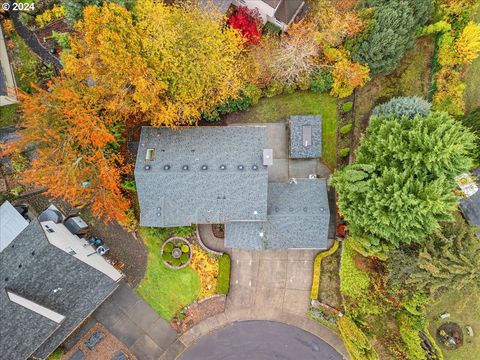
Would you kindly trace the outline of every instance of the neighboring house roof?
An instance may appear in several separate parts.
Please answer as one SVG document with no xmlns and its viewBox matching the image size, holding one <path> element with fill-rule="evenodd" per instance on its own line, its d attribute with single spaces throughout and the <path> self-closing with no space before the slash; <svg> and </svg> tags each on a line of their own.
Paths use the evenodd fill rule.
<svg viewBox="0 0 480 360">
<path fill-rule="evenodd" d="M 290 141 L 290 158 L 296 159 L 303 158 L 317 158 L 321 156 L 322 152 L 322 120 L 320 115 L 306 115 L 302 116 L 291 116 L 289 121 Z"/>
<path fill-rule="evenodd" d="M 466 219 L 471 226 L 476 226 L 480 227 L 480 190 L 471 196 L 460 200 L 460 208 Z M 477 185 L 480 189 L 480 167 L 475 170 L 471 172 L 477 179 Z M 478 230 L 477 233 L 480 233 Z"/>
<path fill-rule="evenodd" d="M 11 204 L 10 202 L 6 201 L 0 206 L 0 252 L 10 244 L 28 225 L 28 221 L 23 218 L 18 212 Z"/>
<path fill-rule="evenodd" d="M 140 208 L 140 223 L 144 226 L 168 227 L 195 224 L 222 223 L 234 221 L 262 221 L 266 219 L 267 205 L 268 170 L 263 164 L 263 151 L 266 147 L 266 126 L 232 126 L 230 127 L 192 127 L 176 130 L 162 128 L 144 127 L 141 132 L 135 170 L 135 177 Z"/>
<path fill-rule="evenodd" d="M 279 4 L 282 0 L 262 0 L 262 1 L 270 6 L 275 9 Z"/>
<path fill-rule="evenodd" d="M 210 10 L 215 10 L 222 14 L 226 14 L 227 11 L 232 3 L 232 0 L 200 0 L 199 7 L 203 10 L 209 11 Z"/>
<path fill-rule="evenodd" d="M 296 15 L 300 10 L 305 1 L 302 0 L 283 0 L 278 6 L 277 10 L 275 12 L 275 18 L 283 23 L 288 25 L 292 21 L 293 21 Z"/>
<path fill-rule="evenodd" d="M 0 65 L 0 96 L 6 96 L 7 94 L 6 86 L 6 82 L 5 75 L 4 75 L 2 67 Z"/>
<path fill-rule="evenodd" d="M 1 315 L 0 338 L 0 353 L 3 359 L 25 359 L 32 355 L 38 358 L 45 358 L 59 346 L 71 332 L 75 330 L 119 285 L 106 275 L 49 243 L 39 221 L 35 218 L 0 254 L 0 311 Z M 7 291 L 16 296 L 9 298 Z"/>
<path fill-rule="evenodd" d="M 266 222 L 234 222 L 225 224 L 225 246 L 236 248 L 271 249 L 284 248 L 306 248 L 323 249 L 328 247 L 328 236 L 330 217 L 329 206 L 325 179 L 300 179 L 285 183 L 270 183 L 268 189 L 268 213 Z"/>
</svg>

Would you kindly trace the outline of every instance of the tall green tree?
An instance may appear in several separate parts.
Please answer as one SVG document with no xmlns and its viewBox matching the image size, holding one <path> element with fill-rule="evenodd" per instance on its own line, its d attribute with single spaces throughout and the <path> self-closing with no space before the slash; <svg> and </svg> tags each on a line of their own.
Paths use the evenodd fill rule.
<svg viewBox="0 0 480 360">
<path fill-rule="evenodd" d="M 416 270 L 406 282 L 410 284 L 415 284 L 417 288 L 426 290 L 432 297 L 437 298 L 446 290 L 454 289 L 462 291 L 466 297 L 479 293 L 480 289 L 480 241 L 476 236 L 473 228 L 469 226 L 458 214 L 456 221 L 443 224 L 442 228 L 436 231 L 428 237 L 422 249 L 419 253 Z"/>
<path fill-rule="evenodd" d="M 470 169 L 472 162 L 471 158 L 474 147 L 474 136 L 460 123 L 445 113 L 434 112 L 425 117 L 410 118 L 393 116 L 387 117 L 372 117 L 364 139 L 363 138 L 357 151 L 355 163 L 336 172 L 333 178 L 333 183 L 339 194 L 338 207 L 349 223 L 349 229 L 355 237 L 362 239 L 361 244 L 368 254 L 383 253 L 403 243 L 421 242 L 426 236 L 438 228 L 439 221 L 450 220 L 452 212 L 457 204 L 458 198 L 452 191 L 456 186 L 454 177 Z"/>
<path fill-rule="evenodd" d="M 105 0 L 63 0 L 63 5 L 65 9 L 66 14 L 66 18 L 69 23 L 72 24 L 77 20 L 82 19 L 83 11 L 86 6 L 91 5 L 101 6 Z M 115 3 L 122 6 L 126 7 L 130 9 L 135 4 L 136 0 L 106 0 L 106 1 Z"/>
<path fill-rule="evenodd" d="M 434 9 L 432 0 L 401 0 L 397 1 L 389 0 L 372 0 L 368 1 L 364 1 L 364 6 L 373 8 L 374 14 L 370 24 L 370 29 L 367 36 L 362 36 L 360 41 L 354 45 L 352 57 L 354 60 L 368 65 L 372 74 L 386 73 L 390 73 L 398 66 L 406 51 L 412 47 L 417 29 L 428 21 L 432 14 Z"/>
</svg>

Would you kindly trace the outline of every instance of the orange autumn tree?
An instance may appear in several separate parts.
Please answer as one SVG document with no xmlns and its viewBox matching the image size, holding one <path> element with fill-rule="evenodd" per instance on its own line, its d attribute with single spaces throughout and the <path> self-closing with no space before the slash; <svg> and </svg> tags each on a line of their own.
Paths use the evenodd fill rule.
<svg viewBox="0 0 480 360">
<path fill-rule="evenodd" d="M 106 3 L 101 7 L 90 6 L 85 8 L 83 20 L 76 25 L 76 35 L 71 38 L 72 53 L 65 56 L 65 72 L 78 80 L 87 80 L 94 84 L 93 91 L 108 110 L 127 119 L 134 117 L 150 122 L 153 126 L 174 126 L 194 123 L 202 114 L 223 103 L 228 99 L 237 97 L 248 77 L 246 69 L 242 64 L 242 55 L 245 50 L 240 32 L 224 25 L 224 19 L 204 13 L 194 6 L 167 5 L 162 2 L 147 0 L 139 2 L 131 12 L 113 3 Z"/>
<path fill-rule="evenodd" d="M 122 172 L 122 159 L 112 150 L 115 139 L 107 127 L 114 124 L 110 119 L 98 117 L 96 105 L 90 96 L 88 86 L 65 77 L 57 79 L 57 83 L 49 85 L 49 91 L 38 88 L 33 94 L 21 94 L 22 101 L 21 108 L 23 115 L 19 139 L 7 145 L 4 150 L 14 156 L 29 148 L 35 143 L 35 156 L 30 167 L 24 171 L 22 178 L 25 182 L 46 187 L 52 196 L 61 197 L 75 206 L 82 207 L 91 204 L 94 215 L 107 220 L 114 219 L 125 223 L 128 219 L 126 212 L 131 205 L 122 194 L 120 183 Z"/>
</svg>

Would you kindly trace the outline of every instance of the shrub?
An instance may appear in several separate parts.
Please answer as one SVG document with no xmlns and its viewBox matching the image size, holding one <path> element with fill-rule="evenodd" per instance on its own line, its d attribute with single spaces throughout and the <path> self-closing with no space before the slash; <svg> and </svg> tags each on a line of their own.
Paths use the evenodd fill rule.
<svg viewBox="0 0 480 360">
<path fill-rule="evenodd" d="M 350 148 L 348 147 L 346 147 L 339 150 L 339 156 L 344 157 L 345 157 L 349 156 L 350 152 Z"/>
<path fill-rule="evenodd" d="M 194 234 L 196 230 L 196 226 L 194 225 L 190 225 L 192 226 L 184 226 L 175 228 L 175 233 L 177 236 L 184 237 L 188 237 Z"/>
<path fill-rule="evenodd" d="M 174 248 L 174 244 L 172 242 L 168 242 L 170 243 L 165 244 L 164 248 L 164 252 L 171 253 L 172 253 L 172 252 Z"/>
<path fill-rule="evenodd" d="M 162 255 L 163 260 L 169 263 L 171 262 L 173 258 L 171 252 L 166 252 L 165 249 Z"/>
<path fill-rule="evenodd" d="M 314 263 L 314 270 L 312 284 L 311 293 L 310 298 L 314 300 L 318 299 L 321 274 L 321 263 L 322 259 L 332 254 L 337 250 L 339 245 L 338 241 L 335 241 L 330 249 L 321 252 L 316 255 Z"/>
<path fill-rule="evenodd" d="M 24 190 L 22 186 L 18 186 L 16 187 L 15 187 L 10 190 L 10 194 L 14 197 L 16 198 L 16 197 L 20 196 L 20 195 Z"/>
<path fill-rule="evenodd" d="M 282 94 L 284 89 L 284 85 L 280 82 L 275 80 L 273 80 L 267 87 L 264 91 L 264 93 L 266 97 L 271 97 Z"/>
<path fill-rule="evenodd" d="M 218 262 L 219 268 L 217 288 L 217 293 L 227 295 L 229 291 L 230 277 L 231 260 L 229 254 L 224 254 L 218 258 Z"/>
<path fill-rule="evenodd" d="M 311 86 L 311 82 L 310 77 L 306 76 L 301 76 L 303 77 L 300 77 L 296 84 L 299 90 L 304 91 L 305 91 L 309 90 Z"/>
<path fill-rule="evenodd" d="M 342 104 L 342 109 L 344 113 L 347 113 L 351 111 L 353 106 L 353 102 L 349 101 Z"/>
<path fill-rule="evenodd" d="M 122 187 L 127 190 L 130 191 L 135 192 L 137 191 L 136 184 L 134 180 L 127 180 L 123 182 Z"/>
<path fill-rule="evenodd" d="M 317 70 L 312 73 L 310 81 L 310 86 L 312 91 L 314 92 L 325 93 L 330 91 L 333 85 L 333 77 L 331 73 L 331 72 L 324 70 Z"/>
<path fill-rule="evenodd" d="M 187 253 L 183 253 L 180 257 L 180 260 L 182 264 L 188 263 L 187 262 L 189 259 L 189 255 Z"/>
<path fill-rule="evenodd" d="M 337 322 L 339 330 L 345 345 L 352 359 L 353 360 L 377 360 L 378 356 L 375 350 L 369 341 L 367 337 L 348 316 L 342 316 Z"/>
<path fill-rule="evenodd" d="M 176 266 L 174 267 L 178 267 L 182 265 L 182 263 L 181 259 L 176 258 L 172 258 L 171 262 L 170 260 L 171 265 Z"/>
<path fill-rule="evenodd" d="M 477 161 L 480 160 L 480 108 L 477 108 L 471 112 L 467 115 L 461 118 L 462 123 L 472 131 L 476 136 L 476 150 L 477 154 L 476 155 Z"/>
<path fill-rule="evenodd" d="M 274 24 L 271 22 L 267 22 L 263 28 L 263 33 L 267 35 L 269 34 L 272 35 L 280 35 L 282 32 L 281 28 L 275 24 Z"/>
<path fill-rule="evenodd" d="M 351 132 L 352 128 L 353 125 L 351 124 L 347 124 L 343 126 L 340 129 L 340 133 L 343 135 L 345 135 Z"/>
<path fill-rule="evenodd" d="M 450 31 L 452 28 L 451 24 L 443 20 L 441 20 L 437 22 L 423 27 L 424 28 L 421 28 L 419 32 L 419 36 L 421 36 L 438 33 L 442 33 Z"/>
<path fill-rule="evenodd" d="M 68 32 L 64 33 L 53 31 L 51 36 L 52 36 L 53 39 L 55 39 L 60 47 L 65 50 L 66 49 L 70 49 L 70 35 Z"/>
<path fill-rule="evenodd" d="M 388 101 L 375 107 L 372 112 L 372 115 L 379 116 L 386 116 L 395 115 L 400 117 L 405 116 L 409 118 L 413 118 L 418 115 L 422 116 L 426 116 L 430 113 L 431 109 L 431 103 L 419 97 L 395 97 Z"/>
<path fill-rule="evenodd" d="M 182 246 L 181 244 L 181 249 L 183 253 L 188 253 L 190 250 L 189 246 L 185 244 L 183 244 Z"/>
<path fill-rule="evenodd" d="M 52 9 L 46 10 L 43 13 L 36 16 L 35 19 L 39 27 L 43 27 L 48 24 L 52 22 L 65 16 L 65 10 L 63 6 L 59 5 L 54 5 Z"/>
<path fill-rule="evenodd" d="M 245 39 L 245 45 L 254 44 L 259 44 L 261 36 L 259 29 L 262 22 L 259 11 L 251 9 L 245 6 L 241 6 L 231 15 L 227 22 L 232 28 L 239 30 Z"/>
</svg>

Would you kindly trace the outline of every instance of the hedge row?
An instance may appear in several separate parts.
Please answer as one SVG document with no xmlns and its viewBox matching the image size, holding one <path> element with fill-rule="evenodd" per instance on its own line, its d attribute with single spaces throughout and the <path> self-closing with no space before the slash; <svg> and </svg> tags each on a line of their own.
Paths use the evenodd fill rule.
<svg viewBox="0 0 480 360">
<path fill-rule="evenodd" d="M 318 253 L 315 258 L 314 265 L 314 270 L 311 291 L 311 299 L 314 300 L 318 299 L 321 273 L 321 263 L 322 259 L 334 253 L 338 249 L 339 245 L 339 241 L 334 241 L 332 247 L 325 251 Z"/>
<path fill-rule="evenodd" d="M 219 271 L 218 278 L 217 289 L 217 293 L 227 295 L 229 291 L 230 278 L 231 260 L 229 254 L 224 254 L 218 258 Z"/>
</svg>

